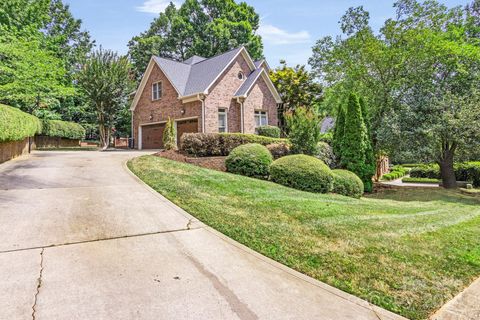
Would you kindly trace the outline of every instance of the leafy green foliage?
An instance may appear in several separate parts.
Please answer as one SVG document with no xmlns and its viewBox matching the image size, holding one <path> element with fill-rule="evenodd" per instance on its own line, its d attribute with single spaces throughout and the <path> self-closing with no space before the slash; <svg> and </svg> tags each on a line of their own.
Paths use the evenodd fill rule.
<svg viewBox="0 0 480 320">
<path fill-rule="evenodd" d="M 0 3 L 0 101 L 42 117 L 51 118 L 61 118 L 65 120 L 80 120 L 71 118 L 63 112 L 78 109 L 77 114 L 83 106 L 82 96 L 77 93 L 76 97 L 72 99 L 74 92 L 73 75 L 76 71 L 79 63 L 92 47 L 93 43 L 90 39 L 88 32 L 81 30 L 81 21 L 74 18 L 70 11 L 69 6 L 64 4 L 62 0 L 5 0 Z M 71 101 L 75 102 L 72 106 Z"/>
<path fill-rule="evenodd" d="M 73 95 L 73 88 L 63 82 L 66 75 L 66 71 L 63 65 L 63 61 L 55 56 L 53 52 L 42 47 L 42 39 L 34 34 L 32 36 L 24 37 L 11 36 L 7 35 L 0 35 L 0 55 L 1 59 L 0 68 L 0 101 L 12 105 L 30 113 L 41 108 L 50 108 L 52 105 L 57 104 L 60 98 Z"/>
<path fill-rule="evenodd" d="M 271 138 L 252 134 L 230 133 L 210 133 L 206 134 L 202 133 L 187 133 L 182 135 L 181 150 L 191 155 L 199 157 L 220 156 L 227 156 L 235 148 L 241 145 L 251 143 L 257 143 L 265 146 L 274 143 L 288 143 L 286 139 Z"/>
<path fill-rule="evenodd" d="M 281 134 L 281 132 L 280 128 L 275 126 L 271 126 L 267 125 L 268 126 L 261 126 L 257 128 L 258 135 L 268 137 L 276 138 L 280 138 Z"/>
<path fill-rule="evenodd" d="M 174 120 L 169 118 L 169 119 L 166 124 L 166 126 L 163 133 L 163 143 L 165 150 L 177 150 L 176 139 L 177 134 L 175 126 L 175 122 Z"/>
<path fill-rule="evenodd" d="M 258 144 L 245 144 L 233 149 L 227 158 L 225 163 L 226 165 L 227 171 L 233 173 L 251 177 L 263 178 L 267 178 L 269 174 L 269 167 L 273 160 L 271 153 L 265 146 Z"/>
<path fill-rule="evenodd" d="M 133 84 L 130 78 L 130 64 L 128 60 L 125 56 L 119 56 L 112 51 L 100 49 L 96 51 L 84 62 L 82 70 L 77 75 L 78 83 L 81 90 L 87 98 L 89 103 L 96 111 L 101 143 L 103 149 L 108 148 L 110 140 L 111 132 L 118 120 L 121 111 L 128 102 L 128 95 Z"/>
<path fill-rule="evenodd" d="M 337 169 L 332 171 L 334 176 L 333 187 L 333 192 L 337 194 L 343 195 L 356 198 L 360 198 L 363 194 L 364 190 L 364 186 L 362 181 L 357 175 L 352 172 L 345 170 Z"/>
<path fill-rule="evenodd" d="M 58 137 L 62 138 L 80 140 L 85 138 L 85 130 L 80 124 L 58 120 L 42 120 L 42 130 L 40 134 L 46 136 L 54 137 Z"/>
<path fill-rule="evenodd" d="M 243 2 L 238 4 L 233 0 L 218 1 L 206 0 L 190 0 L 184 2 L 178 9 L 172 2 L 152 23 L 148 30 L 133 38 L 129 43 L 129 53 L 138 76 L 144 72 L 152 55 L 157 55 L 183 61 L 195 55 L 208 58 L 228 51 L 241 45 L 245 45 L 250 54 L 255 60 L 263 57 L 263 44 L 260 36 L 256 34 L 259 27 L 260 19 L 254 8 Z"/>
<path fill-rule="evenodd" d="M 292 145 L 291 149 L 292 153 L 301 154 L 314 155 L 317 150 L 317 145 L 320 139 L 320 135 L 319 124 L 321 119 L 315 111 L 305 107 L 299 107 L 292 111 L 286 112 L 285 117 L 289 133 L 288 136 Z"/>
<path fill-rule="evenodd" d="M 297 108 L 303 106 L 307 106 L 313 110 L 317 110 L 321 102 L 322 88 L 320 84 L 316 82 L 314 74 L 308 71 L 304 65 L 298 65 L 295 67 L 289 67 L 285 61 L 281 61 L 280 66 L 270 72 L 270 77 L 282 98 L 283 103 L 279 115 L 279 121 L 283 130 L 288 132 L 284 117 L 284 112 L 293 111 Z"/>
<path fill-rule="evenodd" d="M 313 157 L 305 155 L 290 155 L 274 161 L 270 167 L 271 181 L 300 190 L 319 193 L 329 193 L 333 188 L 333 183 L 334 177 L 332 172 L 328 166 L 322 161 Z"/>
<path fill-rule="evenodd" d="M 0 104 L 0 142 L 15 141 L 22 140 L 28 137 L 32 137 L 41 131 L 41 124 L 39 119 L 34 116 L 21 111 L 17 108 L 12 107 Z"/>
</svg>

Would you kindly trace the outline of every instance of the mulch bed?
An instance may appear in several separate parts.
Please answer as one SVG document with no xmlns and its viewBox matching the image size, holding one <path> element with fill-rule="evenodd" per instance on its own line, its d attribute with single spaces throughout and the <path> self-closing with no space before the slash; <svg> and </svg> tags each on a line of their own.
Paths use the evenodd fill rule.
<svg viewBox="0 0 480 320">
<path fill-rule="evenodd" d="M 225 161 L 226 157 L 205 157 L 201 158 L 191 157 L 187 154 L 180 151 L 169 150 L 167 151 L 162 151 L 156 154 L 155 155 L 160 157 L 179 162 L 192 164 L 201 167 L 214 170 L 225 172 L 226 170 Z"/>
</svg>

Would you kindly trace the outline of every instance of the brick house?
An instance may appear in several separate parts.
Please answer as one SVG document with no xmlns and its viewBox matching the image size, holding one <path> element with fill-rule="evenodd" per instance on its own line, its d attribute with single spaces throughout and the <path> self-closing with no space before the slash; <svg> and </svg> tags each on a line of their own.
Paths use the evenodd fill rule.
<svg viewBox="0 0 480 320">
<path fill-rule="evenodd" d="M 256 127 L 263 125 L 278 125 L 278 106 L 281 102 L 279 94 L 268 76 L 269 68 L 265 60 L 253 62 L 244 46 L 208 59 L 195 56 L 183 62 L 179 62 L 159 57 L 152 57 L 136 93 L 131 107 L 132 117 L 132 126 L 135 148 L 142 149 L 163 148 L 163 132 L 168 117 L 175 120 L 178 141 L 183 133 L 198 132 L 208 133 L 227 132 L 255 133 Z"/>
</svg>

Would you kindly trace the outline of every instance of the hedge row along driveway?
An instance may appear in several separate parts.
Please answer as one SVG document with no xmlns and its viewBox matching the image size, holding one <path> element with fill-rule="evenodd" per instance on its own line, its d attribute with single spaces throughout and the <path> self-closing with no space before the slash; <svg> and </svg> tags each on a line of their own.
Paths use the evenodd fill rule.
<svg viewBox="0 0 480 320">
<path fill-rule="evenodd" d="M 145 156 L 130 161 L 129 166 L 139 177 L 160 193 L 202 221 L 230 237 L 269 257 L 310 276 L 390 310 L 412 319 L 422 319 L 426 318 L 480 275 L 480 199 L 441 189 L 429 190 L 420 189 L 387 191 L 368 198 L 356 199 L 333 195 L 316 194 L 294 190 L 266 181 L 205 169 L 152 156 Z"/>
</svg>

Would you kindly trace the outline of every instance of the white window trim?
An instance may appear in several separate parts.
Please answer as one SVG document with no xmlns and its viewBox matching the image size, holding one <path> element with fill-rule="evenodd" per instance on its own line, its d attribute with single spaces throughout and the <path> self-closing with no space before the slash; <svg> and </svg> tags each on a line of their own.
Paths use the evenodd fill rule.
<svg viewBox="0 0 480 320">
<path fill-rule="evenodd" d="M 222 112 L 225 116 L 225 131 L 222 133 L 228 133 L 228 108 L 218 108 L 218 115 L 220 115 L 220 110 L 225 110 Z M 220 127 L 218 124 L 218 130 L 220 133 Z"/>
<path fill-rule="evenodd" d="M 266 124 L 264 125 L 268 125 L 269 121 L 268 116 L 269 118 L 268 111 L 260 109 L 255 109 L 254 112 L 254 117 L 258 111 L 259 112 L 261 117 L 261 113 L 264 113 L 265 114 Z M 256 128 L 260 127 L 259 126 L 258 127 L 255 123 Z M 260 126 L 264 126 L 261 124 L 260 124 Z M 260 122 L 261 123 L 261 119 Z"/>
<path fill-rule="evenodd" d="M 157 101 L 161 99 L 163 94 L 163 85 L 162 81 L 160 81 L 152 83 L 151 91 L 152 93 L 152 101 Z M 154 87 L 156 84 L 159 85 L 160 89 L 160 93 L 158 98 L 156 100 L 154 97 Z"/>
</svg>

